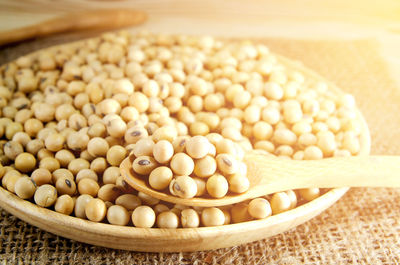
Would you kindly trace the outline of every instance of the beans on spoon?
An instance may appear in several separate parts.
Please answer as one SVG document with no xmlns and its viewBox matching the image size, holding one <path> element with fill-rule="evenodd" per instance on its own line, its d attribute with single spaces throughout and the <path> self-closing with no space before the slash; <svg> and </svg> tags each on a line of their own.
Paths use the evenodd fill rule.
<svg viewBox="0 0 400 265">
<path fill-rule="evenodd" d="M 245 155 L 244 160 L 248 169 L 248 177 L 250 186 L 246 193 L 236 194 L 229 193 L 225 196 L 221 198 L 213 198 L 209 197 L 197 198 L 184 198 L 176 197 L 166 193 L 154 190 L 142 179 L 131 170 L 131 164 L 128 158 L 123 161 L 120 167 L 124 178 L 127 183 L 136 189 L 158 199 L 182 205 L 206 207 L 220 206 L 237 203 L 250 199 L 282 191 L 294 189 L 315 188 L 360 187 L 400 187 L 400 156 L 370 156 L 336 157 L 317 160 L 305 160 L 301 161 L 278 158 L 260 154 L 254 151 Z"/>
</svg>

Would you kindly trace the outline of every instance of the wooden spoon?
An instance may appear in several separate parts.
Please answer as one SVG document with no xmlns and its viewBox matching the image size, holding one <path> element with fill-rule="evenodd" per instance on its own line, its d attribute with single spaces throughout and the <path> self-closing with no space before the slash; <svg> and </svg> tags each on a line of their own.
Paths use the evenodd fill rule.
<svg viewBox="0 0 400 265">
<path fill-rule="evenodd" d="M 89 10 L 68 14 L 33 25 L 17 29 L 0 32 L 0 45 L 11 43 L 28 39 L 62 32 L 73 31 L 97 29 L 110 29 L 124 27 L 139 24 L 146 20 L 147 16 L 144 12 L 130 9 L 102 9 L 100 10 Z"/>
<path fill-rule="evenodd" d="M 400 187 L 400 156 L 361 156 L 328 158 L 320 160 L 305 160 L 301 161 L 278 158 L 252 152 L 246 155 L 244 160 L 248 168 L 248 176 L 250 183 L 250 187 L 247 192 L 240 194 L 229 193 L 225 197 L 217 199 L 209 197 L 207 198 L 193 198 L 187 199 L 181 198 L 162 192 L 154 190 L 150 187 L 144 179 L 134 173 L 131 166 L 132 163 L 129 158 L 125 159 L 121 164 L 121 172 L 126 182 L 135 189 L 162 200 L 177 204 L 206 207 L 219 206 L 241 202 L 250 199 L 277 192 L 295 189 L 310 188 L 363 187 Z"/>
</svg>

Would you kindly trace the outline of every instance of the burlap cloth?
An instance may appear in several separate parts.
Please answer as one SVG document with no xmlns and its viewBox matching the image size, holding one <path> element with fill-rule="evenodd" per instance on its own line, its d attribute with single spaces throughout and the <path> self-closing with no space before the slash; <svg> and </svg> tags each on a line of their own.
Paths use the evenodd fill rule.
<svg viewBox="0 0 400 265">
<path fill-rule="evenodd" d="M 400 263 L 400 189 L 366 188 L 353 188 L 341 200 L 319 216 L 304 224 L 282 234 L 263 240 L 231 248 L 191 253 L 145 253 L 115 250 L 85 244 L 59 237 L 32 226 L 1 210 L 0 231 L 0 259 L 3 263 L 52 264 L 64 263 L 97 264 L 201 264 L 205 263 L 224 264 L 298 264 L 302 263 L 323 264 L 393 264 Z M 371 131 L 373 154 L 400 154 L 400 90 L 390 78 L 385 64 L 379 55 L 377 42 L 370 40 L 346 41 L 313 41 L 274 39 L 262 40 L 274 51 L 291 58 L 297 59 L 335 83 L 344 90 L 354 94 L 358 104 L 368 123 Z M 2 48 L 0 52 L 1 63 L 34 49 L 69 40 L 74 37 L 64 35 Z"/>
</svg>

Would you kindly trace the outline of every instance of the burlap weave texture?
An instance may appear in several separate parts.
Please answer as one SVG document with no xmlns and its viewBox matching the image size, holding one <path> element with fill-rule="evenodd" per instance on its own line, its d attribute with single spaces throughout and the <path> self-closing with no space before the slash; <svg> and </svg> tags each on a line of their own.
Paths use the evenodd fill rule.
<svg viewBox="0 0 400 265">
<path fill-rule="evenodd" d="M 191 253 L 146 253 L 115 250 L 92 246 L 56 236 L 27 224 L 0 209 L 0 261 L 5 264 L 23 263 L 30 264 L 60 264 L 64 263 L 89 264 L 197 264 L 329 264 L 400 264 L 400 189 L 365 189 L 357 188 L 349 191 L 339 202 L 317 217 L 308 222 L 282 234 L 263 240 L 231 248 Z M 301 60 L 305 65 L 321 74 L 335 83 L 344 90 L 353 94 L 370 127 L 373 154 L 400 154 L 400 90 L 390 78 L 385 64 L 379 56 L 377 42 L 370 40 L 348 41 L 315 41 L 272 39 L 261 40 L 274 51 L 293 59 Z M 6 47 L 0 50 L 0 64 L 30 49 L 66 40 L 58 37 L 42 42 L 31 42 L 23 45 Z"/>
</svg>

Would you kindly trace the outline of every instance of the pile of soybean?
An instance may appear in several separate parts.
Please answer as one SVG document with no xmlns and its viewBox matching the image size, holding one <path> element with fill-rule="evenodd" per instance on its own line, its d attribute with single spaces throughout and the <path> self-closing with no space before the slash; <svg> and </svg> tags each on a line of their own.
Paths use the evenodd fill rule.
<svg viewBox="0 0 400 265">
<path fill-rule="evenodd" d="M 161 190 L 165 189 L 180 197 L 202 196 L 207 193 L 213 197 L 222 197 L 228 192 L 245 192 L 248 187 L 245 165 L 241 161 L 245 152 L 256 149 L 287 159 L 307 160 L 327 157 L 356 155 L 360 149 L 361 124 L 357 117 L 355 101 L 351 95 L 333 93 L 327 85 L 286 67 L 264 45 L 247 41 L 225 42 L 209 37 L 120 32 L 104 34 L 100 37 L 49 48 L 17 59 L 0 67 L 0 163 L 0 176 L 3 187 L 21 198 L 64 214 L 99 222 L 140 227 L 183 228 L 206 226 L 215 226 L 264 218 L 293 208 L 300 203 L 317 198 L 321 192 L 318 188 L 283 192 L 224 207 L 201 208 L 170 204 L 136 191 L 125 183 L 120 174 L 119 165 L 128 155 L 146 156 L 147 162 L 133 162 L 133 168 L 147 176 L 152 187 Z M 182 187 L 188 188 L 183 194 Z"/>
</svg>

